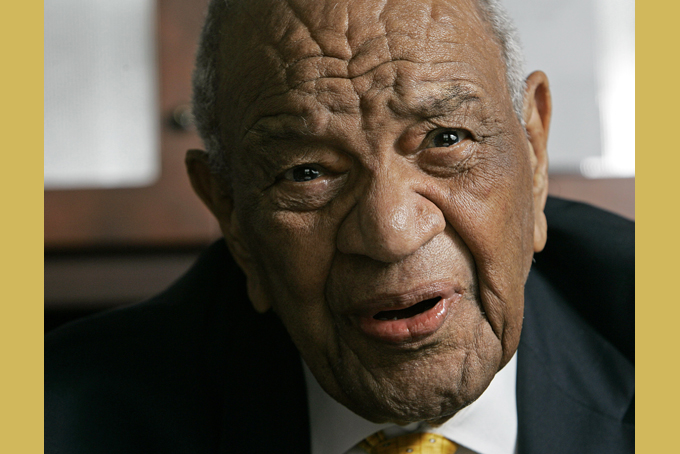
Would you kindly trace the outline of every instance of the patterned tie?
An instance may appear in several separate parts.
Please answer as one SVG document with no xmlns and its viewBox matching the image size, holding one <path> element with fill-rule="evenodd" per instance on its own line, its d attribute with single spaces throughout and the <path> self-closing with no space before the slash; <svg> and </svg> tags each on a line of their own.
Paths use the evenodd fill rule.
<svg viewBox="0 0 680 454">
<path fill-rule="evenodd" d="M 413 433 L 393 438 L 387 440 L 383 432 L 381 431 L 368 437 L 360 443 L 356 445 L 370 454 L 403 454 L 407 453 L 418 454 L 454 454 L 458 448 L 456 444 L 438 434 L 426 433 Z"/>
</svg>

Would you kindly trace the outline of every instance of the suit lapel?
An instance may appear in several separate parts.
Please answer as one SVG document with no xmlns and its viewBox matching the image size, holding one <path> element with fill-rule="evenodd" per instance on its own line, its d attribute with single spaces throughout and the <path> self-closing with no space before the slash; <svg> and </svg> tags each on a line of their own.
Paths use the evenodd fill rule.
<svg viewBox="0 0 680 454">
<path fill-rule="evenodd" d="M 633 452 L 633 426 L 623 422 L 632 404 L 634 395 L 634 373 L 632 364 L 617 350 L 579 317 L 556 290 L 550 286 L 540 273 L 533 270 L 526 287 L 524 327 L 518 353 L 517 401 L 518 409 L 518 452 L 522 454 L 597 453 L 597 454 Z"/>
<path fill-rule="evenodd" d="M 216 371 L 210 385 L 214 402 L 220 402 L 221 413 L 215 416 L 221 429 L 214 440 L 209 440 L 219 453 L 309 453 L 309 422 L 306 391 L 300 356 L 282 323 L 272 312 L 262 315 L 253 310 L 247 295 L 245 277 L 233 260 L 223 240 L 214 244 L 184 278 L 184 300 L 202 314 L 203 325 L 193 333 L 192 337 L 203 339 L 202 347 L 194 354 L 205 358 L 205 362 Z M 208 386 L 208 383 L 191 383 L 195 387 Z"/>
<path fill-rule="evenodd" d="M 278 319 L 273 316 L 263 318 L 257 331 L 264 334 L 258 340 L 254 340 L 249 347 L 241 352 L 241 360 L 234 363 L 246 365 L 245 370 L 235 370 L 230 379 L 232 390 L 227 396 L 226 409 L 219 452 L 228 453 L 240 452 L 257 453 L 310 453 L 309 421 L 306 390 L 300 356 Z"/>
</svg>

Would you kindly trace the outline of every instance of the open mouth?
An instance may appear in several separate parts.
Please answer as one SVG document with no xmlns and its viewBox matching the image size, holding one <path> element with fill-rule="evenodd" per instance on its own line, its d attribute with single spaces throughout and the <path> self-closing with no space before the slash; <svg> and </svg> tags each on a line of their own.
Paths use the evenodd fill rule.
<svg viewBox="0 0 680 454">
<path fill-rule="evenodd" d="M 371 338 L 396 345 L 408 345 L 412 342 L 419 341 L 433 335 L 444 325 L 452 308 L 462 295 L 454 289 L 452 285 L 444 283 L 420 288 L 407 293 L 392 295 L 358 304 L 358 313 L 352 317 L 356 321 L 359 331 Z"/>
<path fill-rule="evenodd" d="M 373 316 L 374 319 L 382 321 L 391 321 L 414 317 L 415 316 L 431 309 L 443 298 L 439 297 L 435 297 L 420 302 L 405 309 L 397 310 L 382 311 Z"/>
</svg>

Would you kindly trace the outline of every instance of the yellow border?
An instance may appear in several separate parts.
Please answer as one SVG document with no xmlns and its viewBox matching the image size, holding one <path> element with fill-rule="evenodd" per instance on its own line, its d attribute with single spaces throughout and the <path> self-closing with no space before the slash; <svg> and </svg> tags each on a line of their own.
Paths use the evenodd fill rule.
<svg viewBox="0 0 680 454">
<path fill-rule="evenodd" d="M 678 197 L 680 193 L 680 117 L 680 64 L 678 58 L 680 44 L 678 19 L 680 11 L 678 1 L 652 1 L 638 2 L 636 22 L 636 138 L 637 160 L 636 223 L 637 292 L 636 296 L 637 348 L 636 363 L 638 391 L 636 444 L 640 452 L 675 452 L 680 434 L 680 398 L 680 303 L 676 286 L 680 283 L 679 249 L 678 244 L 680 219 Z"/>
<path fill-rule="evenodd" d="M 0 179 L 2 252 L 0 261 L 2 282 L 2 308 L 0 320 L 0 353 L 2 372 L 2 382 L 0 398 L 0 452 L 15 453 L 37 453 L 43 451 L 43 265 L 43 194 L 42 190 L 43 134 L 43 3 L 35 1 L 4 1 L 0 18 L 0 42 L 2 59 L 0 124 L 2 128 L 2 175 Z"/>
</svg>

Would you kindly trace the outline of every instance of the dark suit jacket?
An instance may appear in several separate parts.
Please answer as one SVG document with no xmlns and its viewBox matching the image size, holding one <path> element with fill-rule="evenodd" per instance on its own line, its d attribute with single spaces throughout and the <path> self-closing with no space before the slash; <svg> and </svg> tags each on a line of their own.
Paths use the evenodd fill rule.
<svg viewBox="0 0 680 454">
<path fill-rule="evenodd" d="M 309 426 L 304 379 L 299 356 L 284 328 L 275 316 L 256 314 L 248 302 L 242 273 L 230 258 L 223 240 L 212 245 L 186 275 L 162 294 L 145 303 L 118 310 L 66 326 L 47 337 L 45 348 L 45 453 L 136 453 L 309 452 Z M 633 223 L 581 204 L 552 199 L 548 203 L 549 241 L 545 251 L 538 255 L 526 286 L 525 324 L 518 353 L 517 397 L 519 424 L 519 453 L 633 453 Z"/>
</svg>

